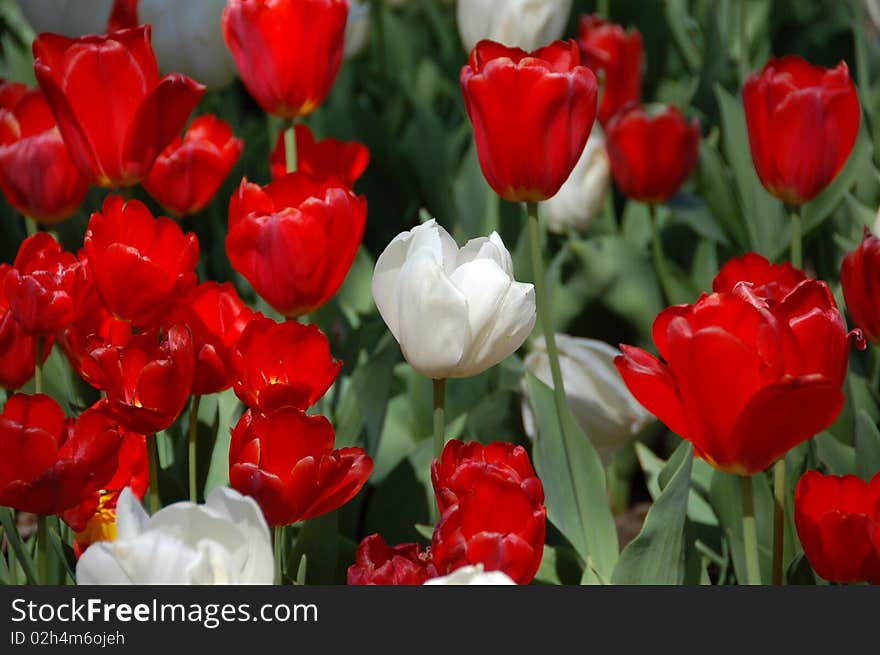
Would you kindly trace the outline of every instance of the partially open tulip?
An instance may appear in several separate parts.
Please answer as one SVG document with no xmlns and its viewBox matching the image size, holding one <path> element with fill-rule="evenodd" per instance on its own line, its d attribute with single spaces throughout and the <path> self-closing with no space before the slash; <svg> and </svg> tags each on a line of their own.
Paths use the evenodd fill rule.
<svg viewBox="0 0 880 655">
<path fill-rule="evenodd" d="M 866 229 L 863 240 L 857 248 L 844 257 L 841 269 L 841 282 L 847 311 L 851 319 L 864 333 L 867 338 L 874 343 L 880 343 L 880 238 L 873 235 Z"/>
<path fill-rule="evenodd" d="M 333 359 L 327 338 L 316 325 L 304 325 L 294 321 L 279 323 L 258 313 L 248 323 L 231 352 L 231 360 L 235 377 L 234 391 L 244 404 L 265 413 L 284 406 L 289 406 L 304 410 L 317 402 L 334 382 L 342 366 L 342 362 Z"/>
<path fill-rule="evenodd" d="M 362 143 L 355 141 L 347 142 L 332 138 L 316 141 L 309 127 L 301 123 L 294 125 L 297 157 L 297 170 L 308 173 L 320 179 L 334 180 L 346 187 L 352 187 L 365 171 L 369 162 L 369 151 Z M 273 179 L 277 179 L 287 174 L 287 168 L 284 132 L 280 132 L 274 149 L 270 158 L 270 163 Z"/>
<path fill-rule="evenodd" d="M 25 332 L 12 313 L 2 284 L 0 284 L 0 387 L 11 391 L 20 388 L 34 376 L 37 344 L 38 337 Z M 47 359 L 53 342 L 51 337 L 44 343 L 42 358 L 43 363 Z M 4 279 L 12 268 L 6 263 L 0 265 L 0 280 Z"/>
<path fill-rule="evenodd" d="M 0 82 L 0 188 L 9 203 L 22 214 L 45 224 L 57 223 L 69 217 L 83 202 L 89 183 L 71 161 L 54 118 L 42 93 L 38 90 L 28 90 L 20 83 Z"/>
<path fill-rule="evenodd" d="M 815 571 L 825 580 L 841 583 L 869 582 L 880 585 L 880 549 L 872 543 L 871 529 L 880 512 L 880 472 L 868 483 L 853 475 L 840 476 L 826 475 L 811 469 L 800 478 L 795 493 L 795 520 L 798 536 L 807 558 Z"/>
<path fill-rule="evenodd" d="M 137 199 L 125 202 L 118 196 L 110 194 L 106 197 L 101 211 L 92 214 L 84 240 L 84 247 L 99 295 L 104 305 L 115 317 L 130 321 L 138 327 L 154 324 L 166 314 L 172 306 L 188 293 L 196 284 L 195 268 L 199 257 L 199 243 L 194 233 L 184 233 L 175 221 L 165 217 L 154 218 L 147 207 Z"/>
<path fill-rule="evenodd" d="M 436 576 L 436 571 L 431 561 L 430 551 L 424 551 L 417 543 L 407 543 L 392 547 L 378 534 L 372 534 L 363 539 L 356 550 L 355 563 L 348 568 L 347 585 L 419 585 Z"/>
<path fill-rule="evenodd" d="M 599 79 L 601 91 L 598 113 L 598 119 L 604 126 L 616 112 L 627 104 L 641 102 L 643 47 L 641 33 L 636 29 L 625 31 L 622 26 L 604 20 L 601 16 L 594 14 L 582 16 L 579 22 L 578 43 L 581 50 L 583 64 L 593 70 Z"/>
<path fill-rule="evenodd" d="M 123 346 L 113 346 L 97 335 L 90 336 L 85 345 L 87 355 L 82 362 L 86 380 L 106 393 L 109 410 L 128 431 L 150 435 L 169 427 L 177 418 L 183 409 L 191 392 L 194 361 L 193 344 L 189 329 L 183 325 L 176 325 L 163 332 L 161 339 L 158 330 L 154 329 L 136 334 Z"/>
<path fill-rule="evenodd" d="M 232 386 L 236 375 L 233 365 L 233 350 L 254 313 L 246 306 L 230 282 L 220 283 L 209 281 L 198 285 L 191 294 L 178 305 L 164 321 L 165 325 L 185 324 L 191 332 L 195 357 L 192 387 L 192 395 L 204 395 L 220 392 Z"/>
<path fill-rule="evenodd" d="M 654 418 L 633 396 L 627 388 L 614 364 L 615 357 L 621 354 L 619 350 L 601 341 L 558 334 L 556 339 L 567 401 L 574 417 L 600 454 L 606 459 L 618 449 L 637 436 Z M 545 343 L 543 337 L 534 341 L 532 352 L 525 358 L 525 368 L 548 386 L 553 387 L 550 365 Z M 524 425 L 529 436 L 534 439 L 537 431 L 525 381 L 523 385 L 524 398 L 522 408 Z"/>
<path fill-rule="evenodd" d="M 572 5 L 572 0 L 457 0 L 457 10 L 456 15 L 459 34 L 466 50 L 470 52 L 480 40 L 489 39 L 509 46 L 532 50 L 560 38 L 566 26 Z"/>
<path fill-rule="evenodd" d="M 200 0 L 196 2 L 180 2 L 176 0 L 139 0 L 138 13 L 140 22 L 152 25 L 152 46 L 155 52 L 160 72 L 168 73 L 182 73 L 213 89 L 223 87 L 234 78 L 236 70 L 234 61 L 224 41 L 221 19 L 226 0 Z"/>
<path fill-rule="evenodd" d="M 633 106 L 616 114 L 607 125 L 606 133 L 608 154 L 614 179 L 624 194 L 633 199 L 650 204 L 664 203 L 677 193 L 698 162 L 700 134 L 699 122 L 695 119 L 688 122 L 679 109 L 673 106 L 667 106 L 657 113 L 650 113 L 638 106 Z"/>
<path fill-rule="evenodd" d="M 752 252 L 729 260 L 721 269 L 713 281 L 713 291 L 720 293 L 732 293 L 738 284 L 744 283 L 752 289 L 753 293 L 771 303 L 779 303 L 802 282 L 807 279 L 807 275 L 801 270 L 786 262 L 774 264 L 762 256 Z"/>
<path fill-rule="evenodd" d="M 423 585 L 430 586 L 492 586 L 517 585 L 510 577 L 501 571 L 485 571 L 482 563 L 475 566 L 464 566 L 445 576 L 440 576 L 427 580 Z"/>
<path fill-rule="evenodd" d="M 614 361 L 632 394 L 672 431 L 694 444 L 695 453 L 720 470 L 747 476 L 764 470 L 792 448 L 830 426 L 844 405 L 842 387 L 846 373 L 850 340 L 859 334 L 849 334 L 827 284 L 813 279 L 803 280 L 779 298 L 772 293 L 785 290 L 786 282 L 768 285 L 766 270 L 754 281 L 744 277 L 730 290 L 703 295 L 695 304 L 669 307 L 659 314 L 653 325 L 653 340 L 664 362 L 637 347 L 621 346 L 623 354 Z M 727 274 L 717 288 L 728 289 L 732 277 Z M 748 270 L 737 261 L 737 270 Z M 784 267 L 776 271 L 788 276 Z"/>
<path fill-rule="evenodd" d="M 324 416 L 310 416 L 292 407 L 283 407 L 268 414 L 247 410 L 232 431 L 229 455 L 229 480 L 233 488 L 254 498 L 260 506 L 270 526 L 286 525 L 316 517 L 339 508 L 353 498 L 365 484 L 373 469 L 373 460 L 359 447 L 334 449 L 335 434 L 332 427 Z"/>
<path fill-rule="evenodd" d="M 224 121 L 211 114 L 201 115 L 191 123 L 182 138 L 176 137 L 158 157 L 143 183 L 147 192 L 169 212 L 178 217 L 196 213 L 204 209 L 213 198 L 241 155 L 244 145 L 242 140 L 235 137 L 229 125 Z"/>
<path fill-rule="evenodd" d="M 6 273 L 2 281 L 11 312 L 26 333 L 33 335 L 45 336 L 67 327 L 82 315 L 85 298 L 93 291 L 87 268 L 74 254 L 64 251 L 62 247 L 49 233 L 40 232 L 29 237 L 21 244 L 13 266 Z"/>
<path fill-rule="evenodd" d="M 542 560 L 546 528 L 546 511 L 542 484 L 535 474 L 524 448 L 505 442 L 497 442 L 487 445 L 452 440 L 445 446 L 441 458 L 432 463 L 432 480 L 442 517 L 433 534 L 432 555 L 438 574 L 446 575 L 464 566 L 482 564 L 487 571 L 501 571 L 520 584 L 528 584 L 534 577 Z"/>
<path fill-rule="evenodd" d="M 115 0 L 17 0 L 21 11 L 36 33 L 50 32 L 75 37 L 91 34 L 100 34 L 106 31 Z"/>
<path fill-rule="evenodd" d="M 434 219 L 396 236 L 378 258 L 372 281 L 372 293 L 380 314 L 397 341 L 408 363 L 421 374 L 434 379 L 474 376 L 497 364 L 519 348 L 531 332 L 536 320 L 534 285 L 514 281 L 511 257 L 497 233 L 470 241 L 460 249 L 452 238 Z"/>
<path fill-rule="evenodd" d="M 270 533 L 259 509 L 253 501 L 226 487 L 219 487 L 210 493 L 204 505 L 187 502 L 173 503 L 149 517 L 129 488 L 123 491 L 117 506 L 117 537 L 115 541 L 107 541 L 93 544 L 79 559 L 76 570 L 77 583 L 85 585 L 180 584 L 239 584 L 272 584 L 274 569 Z"/>
<path fill-rule="evenodd" d="M 0 504 L 20 510 L 45 515 L 60 513 L 88 499 L 112 478 L 117 466 L 117 459 L 122 437 L 117 425 L 101 407 L 87 409 L 78 419 L 66 418 L 58 403 L 46 395 L 15 394 L 6 403 L 0 418 Z"/>
<path fill-rule="evenodd" d="M 234 268 L 245 277 L 264 300 L 285 317 L 295 317 L 312 312 L 328 301 L 340 288 L 354 260 L 364 232 L 367 211 L 366 200 L 332 180 L 321 180 L 305 173 L 297 172 L 281 177 L 263 188 L 244 179 L 230 201 L 229 212 L 229 230 L 226 240 L 227 253 Z"/>
<path fill-rule="evenodd" d="M 860 120 L 860 107 L 857 92 L 845 62 L 832 69 L 812 65 L 798 56 L 790 55 L 779 59 L 771 59 L 760 73 L 753 73 L 744 85 L 743 99 L 752 157 L 758 176 L 764 186 L 771 194 L 792 205 L 800 205 L 814 198 L 826 188 L 846 163 L 857 138 Z"/>
<path fill-rule="evenodd" d="M 585 231 L 595 217 L 601 213 L 611 185 L 611 173 L 604 135 L 599 127 L 594 127 L 581 156 L 568 178 L 558 192 L 540 205 L 541 215 L 546 220 L 547 230 L 564 235 L 570 227 L 578 231 Z"/>
<path fill-rule="evenodd" d="M 33 43 L 35 74 L 53 112 L 72 161 L 89 181 L 104 187 L 132 186 L 143 180 L 157 157 L 179 132 L 204 92 L 206 87 L 180 74 L 172 74 L 160 79 L 155 57 L 150 44 L 150 27 L 146 25 L 107 34 L 73 39 L 56 34 L 40 34 Z"/>
<path fill-rule="evenodd" d="M 223 16 L 223 30 L 226 42 L 235 60 L 243 82 L 250 93 L 265 112 L 284 118 L 293 118 L 309 114 L 321 104 L 329 92 L 342 62 L 348 6 L 347 0 L 228 0 Z"/>
<path fill-rule="evenodd" d="M 481 41 L 476 45 L 461 72 L 460 79 L 466 108 L 473 127 L 478 155 L 483 173 L 491 187 L 505 200 L 538 202 L 554 196 L 569 176 L 581 155 L 596 117 L 597 85 L 595 75 L 580 63 L 580 55 L 575 41 L 563 42 L 559 41 L 530 53 L 517 48 L 509 48 L 492 41 Z"/>
</svg>

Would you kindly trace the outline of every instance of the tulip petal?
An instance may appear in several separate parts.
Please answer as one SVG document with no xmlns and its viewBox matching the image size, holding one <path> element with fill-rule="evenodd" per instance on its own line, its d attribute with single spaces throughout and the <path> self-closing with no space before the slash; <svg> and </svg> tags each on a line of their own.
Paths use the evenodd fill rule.
<svg viewBox="0 0 880 655">
<path fill-rule="evenodd" d="M 691 433 L 683 407 L 677 384 L 668 367 L 663 364 L 654 356 L 641 349 L 621 344 L 622 354 L 615 359 L 615 364 L 629 390 L 638 401 L 673 432 L 690 441 Z"/>
</svg>

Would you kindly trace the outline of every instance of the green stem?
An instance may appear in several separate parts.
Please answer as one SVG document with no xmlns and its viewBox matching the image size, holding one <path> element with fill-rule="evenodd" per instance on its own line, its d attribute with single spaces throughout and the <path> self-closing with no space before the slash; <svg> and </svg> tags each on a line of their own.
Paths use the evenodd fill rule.
<svg viewBox="0 0 880 655">
<path fill-rule="evenodd" d="M 277 526 L 273 528 L 274 546 L 275 575 L 274 580 L 274 585 L 281 585 L 283 582 L 282 568 L 283 564 L 282 556 L 283 542 L 283 526 Z"/>
<path fill-rule="evenodd" d="M 774 465 L 774 530 L 772 576 L 772 585 L 783 585 L 783 570 L 785 527 L 785 480 L 786 476 L 785 455 Z"/>
<path fill-rule="evenodd" d="M 739 69 L 740 84 L 743 85 L 746 81 L 748 77 L 750 64 L 749 59 L 749 48 L 747 30 L 747 0 L 740 0 L 738 6 L 738 26 L 739 46 L 740 54 L 738 63 Z"/>
<path fill-rule="evenodd" d="M 601 16 L 606 19 L 610 19 L 610 0 L 598 0 L 597 13 Z"/>
<path fill-rule="evenodd" d="M 880 382 L 880 346 L 871 344 L 870 349 L 870 363 L 871 367 L 870 376 L 870 388 L 872 391 L 876 391 Z"/>
<path fill-rule="evenodd" d="M 666 301 L 672 303 L 675 295 L 670 283 L 670 276 L 664 252 L 658 224 L 657 211 L 657 207 L 654 203 L 648 205 L 650 217 L 652 238 L 652 253 L 654 266 L 659 278 L 662 291 Z"/>
<path fill-rule="evenodd" d="M 440 459 L 445 443 L 445 393 L 446 379 L 433 379 L 433 424 L 434 446 L 434 455 L 436 459 Z"/>
<path fill-rule="evenodd" d="M 38 563 L 38 585 L 48 585 L 48 539 L 47 516 L 43 515 L 38 515 L 37 541 Z"/>
<path fill-rule="evenodd" d="M 742 499 L 743 535 L 746 561 L 747 585 L 761 585 L 759 566 L 757 538 L 754 510 L 752 480 L 750 476 L 740 476 L 740 487 Z"/>
<path fill-rule="evenodd" d="M 287 172 L 293 172 L 297 170 L 298 162 L 298 158 L 295 134 L 295 120 L 291 119 L 284 129 L 285 161 Z"/>
<path fill-rule="evenodd" d="M 45 337 L 39 335 L 36 340 L 34 380 L 35 393 L 39 394 L 43 392 L 43 366 L 42 362 L 43 358 L 43 352 L 45 345 Z"/>
<path fill-rule="evenodd" d="M 154 434 L 147 437 L 148 458 L 149 468 L 149 508 L 151 514 L 155 514 L 160 508 L 159 472 L 160 464 L 158 450 L 157 435 Z"/>
<path fill-rule="evenodd" d="M 9 584 L 12 586 L 18 585 L 18 564 L 12 547 L 7 539 L 7 565 L 9 573 Z"/>
<path fill-rule="evenodd" d="M 198 417 L 201 395 L 193 395 L 192 400 L 189 421 L 188 458 L 189 496 L 191 502 L 198 503 L 197 455 Z"/>
<path fill-rule="evenodd" d="M 802 241 L 802 221 L 799 213 L 795 208 L 791 215 L 791 240 L 790 257 L 792 266 L 799 269 L 803 268 Z"/>
<path fill-rule="evenodd" d="M 541 232 L 538 214 L 538 204 L 530 201 L 527 206 L 530 237 L 531 255 L 538 317 L 544 337 L 550 365 L 553 384 L 554 397 L 560 424 L 561 433 L 565 435 L 565 422 L 564 417 L 569 410 L 566 399 L 564 386 L 549 304 L 549 300 L 545 287 L 545 274 L 541 250 Z"/>
</svg>

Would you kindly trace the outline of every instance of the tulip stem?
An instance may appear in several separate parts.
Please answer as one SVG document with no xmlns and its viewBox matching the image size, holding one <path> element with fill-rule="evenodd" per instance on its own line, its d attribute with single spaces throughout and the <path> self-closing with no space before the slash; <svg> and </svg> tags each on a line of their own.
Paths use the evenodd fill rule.
<svg viewBox="0 0 880 655">
<path fill-rule="evenodd" d="M 785 480 L 786 476 L 785 455 L 774 465 L 774 531 L 772 577 L 772 585 L 783 585 L 783 570 L 785 527 Z"/>
<path fill-rule="evenodd" d="M 652 253 L 655 269 L 659 277 L 661 289 L 666 301 L 672 303 L 675 295 L 669 282 L 670 276 L 667 266 L 658 224 L 657 211 L 657 205 L 652 203 L 648 205 L 651 225 L 652 237 Z"/>
<path fill-rule="evenodd" d="M 436 459 L 440 459 L 445 443 L 445 397 L 446 379 L 433 379 L 433 424 L 434 446 L 434 455 Z"/>
<path fill-rule="evenodd" d="M 298 157 L 295 133 L 295 120 L 290 120 L 284 130 L 285 159 L 287 172 L 293 172 L 297 170 L 298 164 Z"/>
<path fill-rule="evenodd" d="M 792 266 L 799 269 L 803 268 L 802 241 L 802 223 L 800 215 L 798 211 L 794 210 L 791 215 L 791 240 L 790 257 Z"/>
<path fill-rule="evenodd" d="M 189 420 L 188 457 L 189 497 L 191 502 L 198 503 L 197 454 L 198 417 L 201 395 L 193 394 Z"/>
<path fill-rule="evenodd" d="M 43 352 L 45 345 L 45 337 L 39 335 L 36 340 L 34 379 L 35 394 L 39 394 L 43 392 L 43 368 L 42 364 L 43 356 Z"/>
<path fill-rule="evenodd" d="M 607 20 L 610 20 L 610 0 L 598 0 L 598 9 L 597 13 Z"/>
<path fill-rule="evenodd" d="M 48 585 L 48 562 L 47 549 L 48 539 L 47 516 L 43 515 L 38 515 L 37 540 L 38 566 L 38 585 Z"/>
<path fill-rule="evenodd" d="M 740 84 L 743 85 L 748 78 L 750 65 L 749 58 L 749 48 L 747 28 L 747 0 L 740 0 L 738 4 L 738 18 L 739 54 L 739 70 Z"/>
<path fill-rule="evenodd" d="M 742 511 L 743 533 L 746 563 L 747 585 L 761 585 L 758 555 L 757 539 L 753 498 L 753 484 L 750 476 L 740 476 L 740 485 L 742 501 Z"/>
<path fill-rule="evenodd" d="M 273 526 L 275 568 L 274 583 L 276 585 L 283 585 L 283 560 L 282 556 L 283 542 L 283 530 L 284 526 Z"/>
<path fill-rule="evenodd" d="M 562 435 L 565 436 L 565 416 L 568 411 L 563 380 L 562 376 L 549 304 L 549 300 L 545 287 L 545 274 L 542 257 L 541 246 L 541 233 L 537 202 L 528 202 L 527 207 L 530 236 L 532 266 L 536 297 L 537 312 L 544 337 L 550 365 L 553 384 L 554 397 Z M 564 438 L 562 443 L 567 443 Z"/>
<path fill-rule="evenodd" d="M 147 436 L 148 459 L 149 469 L 149 508 L 151 514 L 155 514 L 160 509 L 159 473 L 160 463 L 158 451 L 157 434 Z"/>
</svg>

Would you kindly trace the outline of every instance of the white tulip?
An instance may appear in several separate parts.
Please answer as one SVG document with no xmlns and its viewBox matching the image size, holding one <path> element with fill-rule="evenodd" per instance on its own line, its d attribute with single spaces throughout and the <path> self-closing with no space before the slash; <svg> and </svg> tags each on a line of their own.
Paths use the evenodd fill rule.
<svg viewBox="0 0 880 655">
<path fill-rule="evenodd" d="M 423 586 L 433 585 L 442 586 L 457 586 L 461 585 L 472 586 L 478 586 L 489 585 L 493 586 L 508 585 L 517 585 L 511 578 L 501 571 L 495 571 L 485 572 L 482 563 L 475 566 L 465 566 L 458 569 L 449 575 L 433 578 L 425 582 Z"/>
<path fill-rule="evenodd" d="M 360 0 L 349 0 L 349 11 L 345 29 L 344 46 L 344 56 L 348 59 L 359 54 L 365 47 L 369 39 L 370 25 L 370 7 L 368 3 Z"/>
<path fill-rule="evenodd" d="M 36 33 L 49 32 L 60 34 L 73 38 L 89 34 L 102 34 L 106 32 L 114 0 L 18 0 L 20 9 Z"/>
<path fill-rule="evenodd" d="M 556 338 L 562 375 L 568 404 L 576 420 L 605 460 L 616 450 L 641 432 L 654 418 L 629 392 L 614 364 L 614 359 L 621 351 L 601 341 L 558 334 Z M 553 387 L 550 365 L 543 336 L 533 343 L 534 350 L 525 358 L 525 368 L 548 386 Z M 536 433 L 535 421 L 524 381 L 522 410 L 524 427 L 532 439 Z"/>
<path fill-rule="evenodd" d="M 203 506 L 185 501 L 166 506 L 150 518 L 130 489 L 126 488 L 120 496 L 117 507 L 117 540 L 92 544 L 79 559 L 76 572 L 78 584 L 269 584 L 273 582 L 274 562 L 268 527 L 258 506 L 253 500 L 229 488 L 214 489 Z"/>
<path fill-rule="evenodd" d="M 479 40 L 488 39 L 500 42 L 508 46 L 515 46 L 531 51 L 559 39 L 565 29 L 572 6 L 572 0 L 457 0 L 457 21 L 459 33 L 466 50 L 470 52 Z"/>
<path fill-rule="evenodd" d="M 434 219 L 395 237 L 378 259 L 372 281 L 373 296 L 380 313 L 410 365 L 421 374 L 434 379 L 475 376 L 500 362 L 519 348 L 532 330 L 536 320 L 534 286 L 514 281 L 511 256 L 497 233 L 471 240 L 461 250 L 447 232 Z"/>
<path fill-rule="evenodd" d="M 177 0 L 140 0 L 138 7 L 139 22 L 152 25 L 152 46 L 162 73 L 182 73 L 211 88 L 218 88 L 230 82 L 236 74 L 235 63 L 224 41 L 221 19 L 226 0 L 199 0 L 195 2 L 181 2 Z"/>
<path fill-rule="evenodd" d="M 873 228 L 873 232 L 875 236 L 880 235 L 880 208 L 878 208 L 877 214 Z"/>
<path fill-rule="evenodd" d="M 580 232 L 586 230 L 593 219 L 601 213 L 611 186 L 611 175 L 610 164 L 605 144 L 605 138 L 600 126 L 596 124 L 578 161 L 569 177 L 554 197 L 540 204 L 541 215 L 545 218 L 548 229 L 556 233 L 565 234 L 569 225 Z"/>
</svg>

